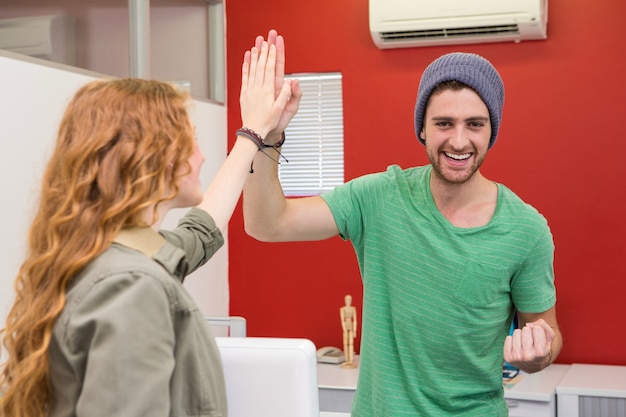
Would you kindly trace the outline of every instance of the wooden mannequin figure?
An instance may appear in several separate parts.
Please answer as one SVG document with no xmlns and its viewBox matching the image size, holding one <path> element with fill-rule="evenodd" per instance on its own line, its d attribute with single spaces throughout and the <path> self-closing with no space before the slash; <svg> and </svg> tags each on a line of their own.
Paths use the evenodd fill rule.
<svg viewBox="0 0 626 417">
<path fill-rule="evenodd" d="M 340 308 L 340 314 L 343 331 L 343 338 L 345 361 L 341 366 L 344 368 L 355 368 L 358 366 L 354 362 L 354 341 L 357 331 L 357 316 L 355 307 L 351 305 L 352 301 L 351 295 L 345 295 L 345 306 Z"/>
</svg>

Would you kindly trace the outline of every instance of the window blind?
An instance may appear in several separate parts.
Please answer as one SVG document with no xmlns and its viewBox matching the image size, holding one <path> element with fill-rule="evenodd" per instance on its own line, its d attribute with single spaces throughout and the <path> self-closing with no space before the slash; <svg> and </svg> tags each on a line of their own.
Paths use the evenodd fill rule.
<svg viewBox="0 0 626 417">
<path fill-rule="evenodd" d="M 285 132 L 287 140 L 281 150 L 288 162 L 282 161 L 279 167 L 279 178 L 286 196 L 305 196 L 318 195 L 344 183 L 343 109 L 342 88 L 342 75 L 338 73 L 289 74 L 285 77 L 299 79 L 303 95 L 298 112 L 291 121 Z"/>
</svg>

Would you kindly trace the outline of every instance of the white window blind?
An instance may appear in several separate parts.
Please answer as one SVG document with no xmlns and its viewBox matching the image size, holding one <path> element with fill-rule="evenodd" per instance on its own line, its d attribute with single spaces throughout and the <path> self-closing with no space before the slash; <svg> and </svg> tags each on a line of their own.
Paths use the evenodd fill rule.
<svg viewBox="0 0 626 417">
<path fill-rule="evenodd" d="M 279 177 L 285 196 L 303 196 L 318 195 L 344 183 L 343 118 L 342 77 L 341 73 L 317 73 L 315 74 L 293 74 L 286 77 L 299 79 L 303 94 L 298 112 L 294 117 L 285 131 L 286 141 L 281 151 L 289 162 L 282 161 L 279 167 Z"/>
</svg>

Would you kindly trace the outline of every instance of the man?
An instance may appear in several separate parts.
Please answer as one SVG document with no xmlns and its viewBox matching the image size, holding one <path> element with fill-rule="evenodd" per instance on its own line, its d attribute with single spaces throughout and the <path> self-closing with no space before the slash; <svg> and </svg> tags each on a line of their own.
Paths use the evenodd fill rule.
<svg viewBox="0 0 626 417">
<path fill-rule="evenodd" d="M 255 157 L 254 173 L 249 175 L 244 190 L 244 214 L 246 231 L 256 239 L 270 242 L 326 239 L 337 235 L 352 242 L 359 262 L 364 289 L 359 383 L 352 411 L 352 417 L 413 416 L 508 416 L 501 380 L 503 359 L 529 373 L 548 367 L 563 346 L 556 318 L 552 236 L 544 218 L 506 187 L 484 178 L 479 167 L 498 136 L 505 90 L 499 74 L 487 60 L 475 54 L 455 53 L 442 56 L 426 68 L 420 83 L 415 110 L 415 134 L 424 145 L 431 164 L 404 170 L 392 165 L 384 172 L 359 177 L 321 196 L 285 199 L 278 180 L 276 163 L 262 155 Z M 521 327 L 508 337 L 511 320 L 516 311 Z M 284 123 L 268 136 L 268 143 L 278 142 Z"/>
</svg>

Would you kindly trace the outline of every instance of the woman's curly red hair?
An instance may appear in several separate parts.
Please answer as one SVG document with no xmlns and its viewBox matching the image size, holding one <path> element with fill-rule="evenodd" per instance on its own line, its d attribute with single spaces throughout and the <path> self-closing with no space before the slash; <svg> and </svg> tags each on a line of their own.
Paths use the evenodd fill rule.
<svg viewBox="0 0 626 417">
<path fill-rule="evenodd" d="M 47 351 L 56 319 L 64 308 L 66 287 L 73 277 L 96 257 L 106 250 L 122 227 L 144 225 L 145 212 L 153 206 L 152 219 L 156 221 L 158 204 L 174 198 L 178 192 L 176 173 L 183 175 L 190 170 L 188 160 L 192 154 L 194 135 L 187 111 L 188 97 L 169 84 L 160 81 L 136 79 L 95 80 L 79 89 L 67 107 L 61 122 L 55 148 L 43 176 L 39 206 L 29 231 L 27 254 L 15 280 L 15 300 L 1 334 L 9 357 L 0 374 L 0 415 L 7 417 L 42 417 L 46 415 L 53 397 L 49 380 L 49 365 Z"/>
</svg>

